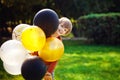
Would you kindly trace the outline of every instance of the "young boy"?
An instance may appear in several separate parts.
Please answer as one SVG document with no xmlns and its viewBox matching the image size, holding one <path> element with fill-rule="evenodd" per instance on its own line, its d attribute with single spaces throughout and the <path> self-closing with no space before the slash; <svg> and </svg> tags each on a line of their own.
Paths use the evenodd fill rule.
<svg viewBox="0 0 120 80">
<path fill-rule="evenodd" d="M 62 41 L 61 35 L 62 36 L 68 35 L 71 31 L 72 29 L 72 24 L 70 20 L 68 18 L 64 17 L 63 17 L 59 19 L 59 23 L 58 30 L 51 36 L 56 37 Z M 55 62 L 45 62 L 47 66 L 47 71 L 45 75 L 43 80 L 54 80 L 54 76 L 53 73 L 54 75 L 54 70 L 58 61 L 53 61 Z"/>
</svg>

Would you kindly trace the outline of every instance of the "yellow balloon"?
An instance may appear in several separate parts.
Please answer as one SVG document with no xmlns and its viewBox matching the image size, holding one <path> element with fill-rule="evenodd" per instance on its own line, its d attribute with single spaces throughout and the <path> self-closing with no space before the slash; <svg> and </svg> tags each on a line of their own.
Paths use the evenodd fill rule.
<svg viewBox="0 0 120 80">
<path fill-rule="evenodd" d="M 46 41 L 46 37 L 45 34 L 42 29 L 36 26 L 31 26 L 23 30 L 22 34 L 21 35 L 21 42 L 22 42 L 24 47 L 29 50 L 32 51 L 37 51 L 41 50 L 44 46 Z"/>
<path fill-rule="evenodd" d="M 39 57 L 43 59 L 44 61 L 51 62 L 55 61 L 60 59 L 64 52 L 64 46 L 62 42 L 63 41 L 61 41 L 58 39 L 54 37 L 50 37 L 46 39 L 46 41 L 45 45 L 42 50 L 38 52 Z"/>
</svg>

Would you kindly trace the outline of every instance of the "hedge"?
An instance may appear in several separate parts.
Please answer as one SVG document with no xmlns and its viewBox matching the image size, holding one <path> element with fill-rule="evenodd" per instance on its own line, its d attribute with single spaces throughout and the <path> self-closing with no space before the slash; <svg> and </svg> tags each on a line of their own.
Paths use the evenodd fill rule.
<svg viewBox="0 0 120 80">
<path fill-rule="evenodd" d="M 93 39 L 94 43 L 101 44 L 120 44 L 120 13 L 105 13 L 107 14 L 103 13 L 105 14 L 92 14 L 84 16 L 79 17 L 78 22 L 77 20 L 78 24 L 77 30 L 79 37 L 87 37 L 89 39 Z"/>
</svg>

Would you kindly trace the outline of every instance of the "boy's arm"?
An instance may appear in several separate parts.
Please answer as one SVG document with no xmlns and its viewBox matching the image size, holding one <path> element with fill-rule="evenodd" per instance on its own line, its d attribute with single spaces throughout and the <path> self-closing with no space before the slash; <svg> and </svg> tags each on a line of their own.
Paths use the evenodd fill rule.
<svg viewBox="0 0 120 80">
<path fill-rule="evenodd" d="M 52 77 L 51 73 L 47 72 L 44 77 L 43 80 L 53 80 Z"/>
<path fill-rule="evenodd" d="M 54 61 L 53 63 L 52 61 L 48 67 L 47 71 L 50 73 L 52 73 L 54 70 L 58 61 Z"/>
<path fill-rule="evenodd" d="M 47 63 L 48 63 L 49 67 L 48 65 L 47 72 L 52 73 L 58 61 L 56 61 L 52 62 L 45 62 L 47 66 Z M 38 52 L 32 52 L 34 53 L 30 53 L 33 55 L 38 55 Z"/>
<path fill-rule="evenodd" d="M 55 62 L 45 62 L 47 66 L 47 63 L 49 65 L 47 69 L 47 71 L 43 79 L 44 80 L 53 80 L 52 77 L 52 72 L 53 72 L 58 61 L 53 61 Z"/>
</svg>

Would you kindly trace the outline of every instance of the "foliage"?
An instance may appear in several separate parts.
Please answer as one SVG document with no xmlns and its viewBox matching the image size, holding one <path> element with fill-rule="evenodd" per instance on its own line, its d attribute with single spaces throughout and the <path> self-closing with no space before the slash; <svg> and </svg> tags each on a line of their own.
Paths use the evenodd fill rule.
<svg viewBox="0 0 120 80">
<path fill-rule="evenodd" d="M 41 9 L 46 8 L 50 8 L 55 10 L 58 14 L 62 16 L 66 16 L 70 18 L 72 17 L 73 18 L 77 18 L 81 15 L 83 15 L 91 13 L 100 12 L 98 13 L 105 12 L 109 12 L 113 7 L 116 8 L 120 6 L 117 6 L 117 2 L 116 4 L 114 0 L 105 0 L 101 1 L 97 0 L 94 1 L 90 0 L 85 1 L 83 0 L 66 0 L 68 1 L 62 0 L 35 0 L 37 1 L 29 0 L 0 0 L 0 7 L 1 5 L 0 11 L 1 9 L 0 13 L 2 14 L 3 13 L 3 18 L 7 19 L 7 21 L 11 21 L 12 20 L 17 21 L 22 20 L 23 22 L 27 22 L 24 20 L 28 20 L 28 19 L 32 20 L 33 17 L 36 12 Z M 4 11 L 4 13 L 2 12 Z M 119 0 L 118 1 L 119 3 Z M 10 14 L 7 14 L 8 13 Z"/>
<path fill-rule="evenodd" d="M 56 7 L 59 9 L 61 14 L 68 17 L 74 17 L 72 18 L 77 19 L 79 16 L 84 15 L 91 13 L 96 13 L 109 12 L 109 9 L 115 5 L 113 0 L 101 0 L 103 1 L 97 0 L 94 1 L 90 0 L 55 0 Z"/>
<path fill-rule="evenodd" d="M 120 16 L 120 13 L 108 13 L 104 14 L 106 13 L 96 14 L 95 13 L 93 14 L 85 15 L 80 17 L 80 19 L 92 18 L 96 18 L 107 17 Z"/>
<path fill-rule="evenodd" d="M 9 37 L 11 33 L 8 29 L 9 28 L 11 28 L 11 31 L 17 25 L 21 23 L 33 24 L 33 21 L 32 21 L 35 14 L 35 13 L 44 8 L 50 8 L 56 11 L 60 17 L 65 16 L 71 19 L 78 19 L 79 16 L 85 15 L 93 13 L 115 12 L 119 12 L 120 10 L 120 4 L 119 6 L 120 0 L 93 0 L 95 1 L 91 0 L 34 0 L 36 1 L 32 0 L 0 0 L 0 37 Z M 73 28 L 73 32 L 75 37 L 78 36 L 75 28 Z M 75 26 L 77 26 L 73 24 L 75 23 L 72 24 Z"/>
<path fill-rule="evenodd" d="M 78 20 L 79 27 L 78 28 L 79 36 L 84 37 L 88 37 L 86 38 L 92 39 L 96 42 L 94 43 L 101 44 L 120 44 L 120 37 L 119 39 L 120 35 L 120 13 L 108 13 L 104 14 L 92 14 L 85 16 L 81 16 Z"/>
</svg>

